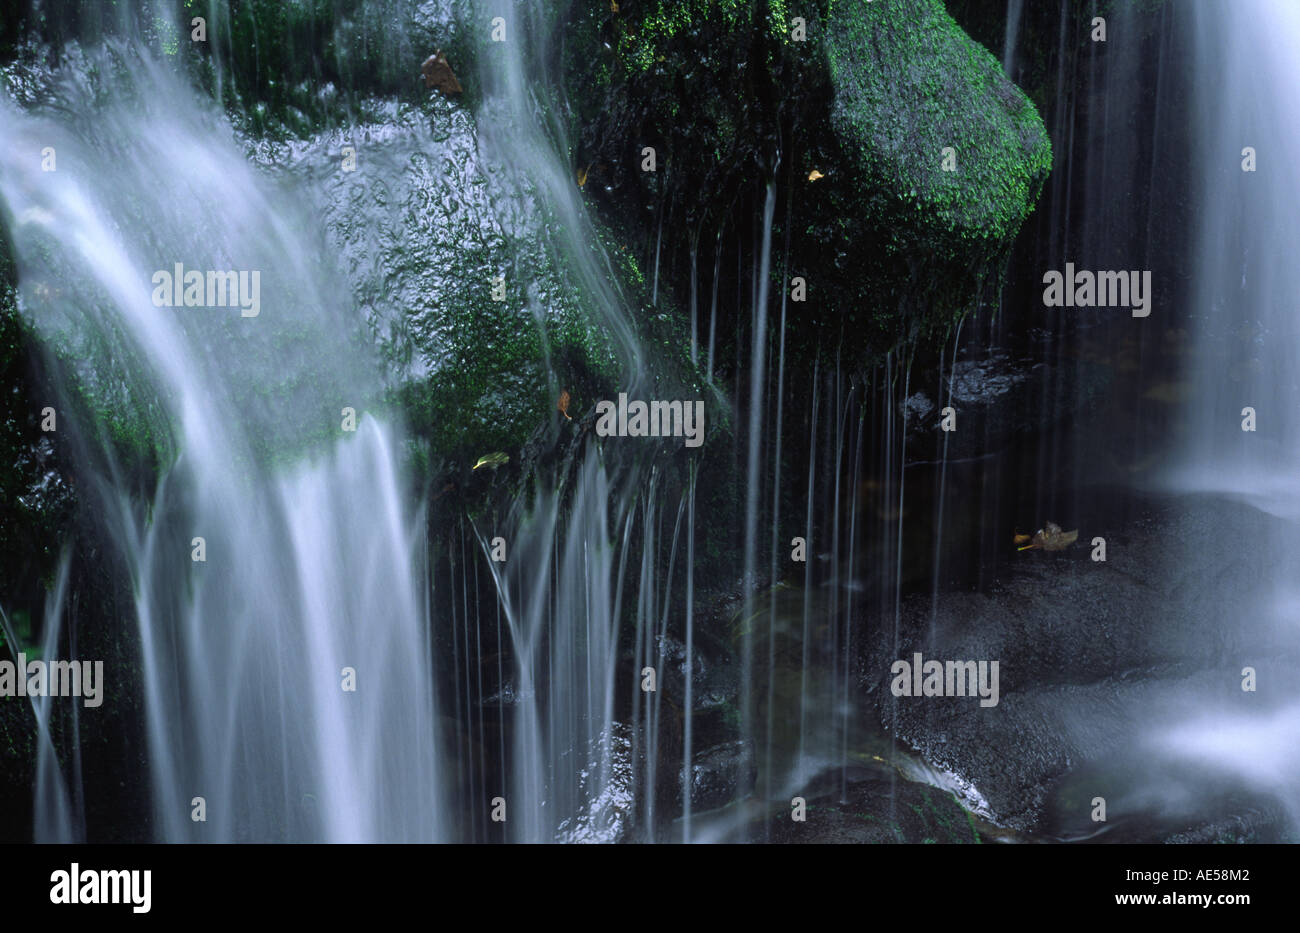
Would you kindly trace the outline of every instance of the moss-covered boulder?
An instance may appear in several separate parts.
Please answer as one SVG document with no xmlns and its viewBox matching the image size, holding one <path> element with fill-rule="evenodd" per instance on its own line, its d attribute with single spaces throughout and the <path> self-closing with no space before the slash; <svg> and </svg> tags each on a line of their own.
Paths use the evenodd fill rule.
<svg viewBox="0 0 1300 933">
<path fill-rule="evenodd" d="M 944 311 L 959 303 L 966 273 L 982 269 L 1004 254 L 1035 203 L 1051 164 L 1051 149 L 1043 123 L 1025 94 L 1005 78 L 998 60 L 961 30 L 937 0 L 895 0 L 885 4 L 862 0 L 834 0 L 827 20 L 826 47 L 834 93 L 832 125 L 848 156 L 855 186 L 875 203 L 892 234 L 884 239 L 884 260 L 909 267 L 909 280 L 919 280 L 933 288 L 928 297 Z"/>
<path fill-rule="evenodd" d="M 644 261 L 657 254 L 674 278 L 680 303 L 688 306 L 691 289 L 708 295 L 714 260 L 720 280 L 722 341 L 745 325 L 754 291 L 747 270 L 756 264 L 754 219 L 762 216 L 766 185 L 774 180 L 778 196 L 773 225 L 772 294 L 778 296 L 795 274 L 807 282 L 807 302 L 792 309 L 798 326 L 787 334 L 794 358 L 841 344 L 862 360 L 947 329 L 973 302 L 979 286 L 996 267 L 1034 204 L 1051 165 L 1050 143 L 1034 106 L 1002 73 L 996 58 L 957 27 L 939 0 L 826 0 L 796 8 L 773 0 L 656 0 L 579 9 L 567 47 L 567 84 L 577 127 L 576 168 L 588 174 L 593 195 L 639 247 Z M 656 149 L 656 172 L 645 171 L 640 155 L 646 145 Z"/>
<path fill-rule="evenodd" d="M 546 205 L 484 149 L 471 111 L 435 93 L 420 105 L 388 104 L 382 122 L 315 134 L 305 146 L 276 146 L 262 154 L 270 170 L 281 165 L 288 176 L 319 179 L 307 192 L 321 218 L 328 251 L 341 259 L 359 316 L 367 322 L 390 371 L 391 397 L 416 437 L 425 442 L 434 467 L 442 460 L 467 469 L 483 454 L 502 450 L 516 463 L 520 449 L 540 424 L 564 420 L 556 405 L 563 390 L 571 394 L 570 416 L 581 415 L 595 402 L 594 392 L 617 387 L 621 376 L 611 335 L 597 327 L 591 296 L 574 280 L 561 244 L 567 236 Z M 359 158 L 356 171 L 338 171 L 338 152 L 353 146 Z"/>
</svg>

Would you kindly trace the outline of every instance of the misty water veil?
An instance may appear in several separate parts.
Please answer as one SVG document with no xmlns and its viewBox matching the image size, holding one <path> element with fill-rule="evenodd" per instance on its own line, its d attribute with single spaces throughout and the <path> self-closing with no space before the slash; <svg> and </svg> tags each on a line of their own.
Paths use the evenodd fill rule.
<svg viewBox="0 0 1300 933">
<path fill-rule="evenodd" d="M 0 659 L 24 685 L 0 698 L 5 837 L 40 841 L 279 842 L 1295 841 L 1300 830 L 1300 483 L 1300 267 L 1289 252 L 1300 237 L 1300 10 L 1268 0 L 1092 3 L 1008 0 L 715 4 L 376 0 L 55 4 L 32 1 L 0 48 L 0 266 L 5 384 Z M 102 661 L 102 706 L 54 689 L 57 662 Z M 18 657 L 52 673 L 35 686 Z"/>
</svg>

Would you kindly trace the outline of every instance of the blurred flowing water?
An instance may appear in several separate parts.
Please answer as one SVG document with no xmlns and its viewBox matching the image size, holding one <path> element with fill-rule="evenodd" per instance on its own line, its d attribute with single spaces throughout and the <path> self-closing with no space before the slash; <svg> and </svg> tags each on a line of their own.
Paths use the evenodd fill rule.
<svg viewBox="0 0 1300 933">
<path fill-rule="evenodd" d="M 137 46 L 121 43 L 66 71 L 48 99 L 24 110 L 0 101 L 0 127 L 10 143 L 0 158 L 0 193 L 7 211 L 22 289 L 22 307 L 37 330 L 106 404 L 102 421 L 77 424 L 71 391 L 60 407 L 61 428 L 75 430 L 103 464 L 94 491 L 132 579 L 140 638 L 156 838 L 170 841 L 312 841 L 435 840 L 443 834 L 422 514 L 401 472 L 399 439 L 392 426 L 363 414 L 354 434 L 341 431 L 343 408 L 365 409 L 379 371 L 295 192 L 261 178 L 235 144 L 226 120 L 173 72 Z M 238 307 L 156 307 L 151 276 L 179 262 L 188 270 L 259 270 L 261 313 L 245 318 Z M 115 457 L 114 432 L 159 448 L 164 469 L 154 492 L 142 492 Z M 37 823 L 43 837 L 68 838 L 76 829 L 49 825 L 66 807 L 45 799 Z M 96 88 L 75 72 L 88 65 L 101 69 L 107 86 Z M 57 171 L 42 172 L 43 148 L 57 151 Z M 207 822 L 192 821 L 193 800 L 204 798 Z M 204 538 L 205 561 L 192 561 L 193 539 Z M 344 691 L 345 667 L 356 671 L 356 692 Z"/>
<path fill-rule="evenodd" d="M 1295 570 L 1300 564 L 1300 483 L 1295 475 L 1300 456 L 1300 269 L 1292 253 L 1300 235 L 1300 192 L 1293 169 L 1300 157 L 1300 89 L 1295 74 L 1300 57 L 1300 9 L 1293 4 L 1248 0 L 1228 8 L 1200 2 L 1180 9 L 1191 32 L 1196 63 L 1193 89 L 1201 119 L 1194 128 L 1198 226 L 1189 258 L 1192 269 L 1193 352 L 1188 374 L 1191 392 L 1183 454 L 1165 480 L 1175 490 L 1235 499 L 1278 521 L 1261 521 L 1260 543 L 1267 557 L 1240 608 L 1241 618 L 1260 620 L 1275 635 L 1277 646 L 1243 656 L 1239 666 L 1256 668 L 1258 693 L 1245 692 L 1228 704 L 1192 699 L 1185 714 L 1152 739 L 1163 755 L 1218 775 L 1238 778 L 1249 786 L 1280 799 L 1295 826 L 1300 828 L 1300 780 L 1297 776 L 1300 716 L 1292 688 L 1300 675 L 1300 601 Z M 1255 431 L 1242 430 L 1253 411 Z"/>
<path fill-rule="evenodd" d="M 1300 156 L 1300 94 L 1293 79 L 1300 48 L 1300 10 L 1292 5 L 1247 1 L 1229 13 L 1200 3 L 1189 8 L 1198 56 L 1207 76 L 1195 84 L 1203 118 L 1195 130 L 1202 144 L 1196 155 L 1200 184 L 1197 192 L 1200 221 L 1192 259 L 1195 292 L 1198 354 L 1191 381 L 1202 390 L 1196 406 L 1200 421 L 1188 444 L 1184 481 L 1190 487 L 1258 495 L 1260 506 L 1299 514 L 1294 470 L 1300 443 L 1300 320 L 1294 310 L 1300 274 L 1287 246 L 1300 230 L 1300 196 L 1289 170 Z M 1244 407 L 1256 409 L 1258 432 L 1241 431 Z M 1248 158 L 1257 162 L 1254 172 L 1242 169 Z"/>
<path fill-rule="evenodd" d="M 367 322 L 391 345 L 461 283 L 435 263 L 432 201 L 491 215 L 488 239 L 537 238 L 611 348 L 630 397 L 653 398 L 655 362 L 571 172 L 556 25 L 549 3 L 457 4 L 462 28 L 488 31 L 500 15 L 507 38 L 481 47 L 475 111 L 383 105 L 371 126 L 325 130 L 259 167 L 220 109 L 137 43 L 68 51 L 64 71 L 34 99 L 0 99 L 0 196 L 17 257 L 23 313 L 105 410 L 78 424 L 70 385 L 59 415 L 85 446 L 111 538 L 130 573 L 140 640 L 155 838 L 170 841 L 614 841 L 729 841 L 767 838 L 795 795 L 821 790 L 843 803 L 862 774 L 939 786 L 982 815 L 993 808 L 970 779 L 912 753 L 896 700 L 869 698 L 862 687 L 910 650 L 943 650 L 941 612 L 952 576 L 984 579 L 988 555 L 1003 551 L 1014 454 L 965 451 L 951 462 L 946 432 L 932 462 L 909 462 L 920 381 L 908 349 L 891 353 L 864 376 L 830 361 L 810 374 L 786 372 L 785 260 L 773 231 L 798 227 L 780 158 L 750 194 L 755 217 L 721 220 L 702 264 L 691 247 L 691 354 L 713 384 L 718 308 L 743 322 L 730 383 L 739 438 L 706 464 L 735 477 L 735 580 L 696 580 L 696 489 L 702 462 L 576 439 L 555 471 L 537 469 L 502 511 L 459 512 L 438 541 L 404 468 L 407 428 L 392 417 L 360 414 L 356 433 L 340 430 L 342 408 L 365 412 L 390 379 Z M 1296 274 L 1282 245 L 1295 239 L 1299 200 L 1282 169 L 1300 155 L 1291 73 L 1300 56 L 1300 13 L 1253 1 L 1229 16 L 1198 2 L 1174 20 L 1196 36 L 1201 239 L 1195 265 L 1195 403 L 1174 489 L 1239 498 L 1294 524 L 1300 500 L 1288 471 L 1300 433 L 1296 386 Z M 1231 706 L 1199 681 L 1171 678 L 1157 705 L 1107 680 L 1084 712 L 1052 706 L 1056 727 L 1093 758 L 1123 764 L 1126 799 L 1151 812 L 1192 812 L 1223 776 L 1276 796 L 1300 813 L 1294 777 L 1300 713 L 1273 698 L 1256 710 Z M 1118 269 L 1149 261 L 1142 245 L 1163 205 L 1113 196 L 1148 185 L 1143 135 L 1126 132 L 1143 54 L 1123 9 L 1111 16 L 1112 45 L 1079 57 L 1097 94 L 1077 127 L 1060 55 L 1049 262 Z M 154 307 L 151 275 L 181 262 L 187 270 L 259 270 L 262 309 Z M 1024 495 L 1040 520 L 1080 511 L 1079 485 L 1052 480 L 1087 473 L 1094 452 L 1045 428 L 1026 444 L 1038 480 Z M 83 834 L 78 778 L 48 742 L 49 702 L 44 703 L 37 794 L 37 837 L 73 841 Z M 735 654 L 735 695 L 702 702 L 696 690 L 724 691 L 700 673 L 697 595 L 705 583 L 735 598 L 725 649 Z M 1300 535 L 1272 527 L 1270 583 L 1243 612 L 1272 616 L 1278 635 L 1293 629 L 1300 591 L 1288 583 Z M 1001 338 L 1000 323 L 950 334 L 929 392 L 942 405 L 983 377 L 963 351 Z M 1056 339 L 1037 382 L 1044 425 L 1056 400 L 1078 394 L 1083 368 Z M 696 806 L 724 718 L 734 745 L 732 806 Z M 339 145 L 371 133 L 363 182 L 333 170 Z M 393 31 L 413 13 L 452 19 L 449 4 L 375 4 Z M 1013 71 L 1025 4 L 1008 0 L 1003 64 Z M 124 439 L 162 463 L 156 488 L 121 456 Z M 59 642 L 66 576 L 60 578 L 45 625 L 48 657 Z M 528 294 L 520 326 L 543 326 L 554 296 Z M 909 587 L 926 602 L 923 644 L 903 602 Z M 806 383 L 801 425 L 785 407 L 787 380 Z M 735 295 L 719 295 L 724 256 L 735 261 Z M 1259 150 L 1260 173 L 1239 172 L 1243 145 Z M 1096 708 L 1116 715 L 1118 739 L 1089 719 Z M 1260 432 L 1240 433 L 1240 409 L 1257 409 Z M 786 562 L 795 534 L 805 538 L 806 563 Z M 1293 666 L 1259 663 L 1273 677 L 1294 679 Z M 499 796 L 508 808 L 504 827 L 487 817 Z M 58 171 L 41 171 L 43 148 L 57 150 Z M 1062 0 L 1059 45 L 1065 49 L 1070 6 Z M 193 798 L 205 798 L 207 822 L 191 820 Z M 203 537 L 207 560 L 192 561 L 193 538 Z M 768 340 L 779 307 L 781 341 Z"/>
<path fill-rule="evenodd" d="M 77 379 L 130 414 L 76 427 L 90 448 L 109 530 L 131 573 L 140 635 L 156 838 L 171 841 L 410 841 L 484 837 L 490 799 L 508 800 L 505 838 L 520 842 L 617 840 L 636 821 L 654 839 L 660 703 L 623 669 L 631 721 L 614 713 L 620 637 L 635 644 L 634 668 L 661 668 L 670 587 L 690 586 L 688 496 L 663 507 L 666 484 L 647 458 L 620 456 L 609 466 L 594 442 L 579 448 L 572 473 L 541 481 L 492 527 L 464 526 L 439 552 L 452 555 L 449 580 L 431 568 L 425 514 L 404 473 L 403 425 L 362 414 L 355 434 L 339 430 L 344 407 L 364 411 L 386 385 L 385 363 L 368 343 L 367 322 L 400 354 L 405 316 L 451 287 L 419 241 L 443 235 L 411 224 L 438 185 L 440 197 L 483 210 L 505 238 L 548 233 L 544 244 L 615 351 L 630 395 L 651 398 L 645 359 L 624 297 L 571 177 L 550 74 L 556 60 L 547 4 L 464 4 L 465 29 L 505 18 L 508 41 L 487 44 L 480 66 L 481 103 L 473 125 L 453 113 L 451 130 L 382 107 L 367 165 L 370 198 L 338 186 L 335 153 L 352 135 L 330 131 L 292 148 L 241 141 L 219 109 L 140 43 L 120 42 L 89 53 L 71 46 L 44 99 L 2 102 L 0 125 L 14 141 L 0 164 L 0 186 L 17 254 L 22 306 L 45 342 L 77 360 Z M 262 309 L 153 307 L 151 275 L 181 262 L 186 270 L 259 270 Z M 74 839 L 81 829 L 58 780 L 40 785 L 38 836 Z M 165 468 L 154 492 L 114 456 L 123 430 L 156 445 Z M 418 17 L 452 23 L 447 6 L 388 3 L 372 8 L 388 29 Z M 488 643 L 498 645 L 499 693 L 489 697 L 481 675 Z M 425 165 L 441 150 L 463 175 L 432 178 Z M 618 628 L 629 586 L 639 588 L 630 638 Z M 470 789 L 473 813 L 448 810 L 455 787 Z M 510 543 L 505 567 L 487 557 L 498 535 Z M 548 299 L 530 294 L 526 307 L 543 326 Z M 496 607 L 476 600 L 479 575 L 497 592 Z M 58 171 L 41 172 L 43 147 L 57 149 Z M 210 10 L 216 36 L 229 16 L 218 3 Z M 192 538 L 204 537 L 206 561 L 191 561 Z M 206 823 L 190 819 L 195 797 L 205 798 Z M 356 692 L 344 691 L 345 667 L 355 671 Z M 365 295 L 365 315 L 349 298 Z M 657 578 L 666 559 L 672 580 Z"/>
<path fill-rule="evenodd" d="M 659 668 L 667 582 L 655 578 L 661 555 L 659 485 L 649 461 L 633 456 L 610 464 L 590 438 L 578 445 L 571 470 L 540 480 L 534 493 L 519 497 L 495 527 L 474 527 L 473 533 L 498 598 L 498 626 L 507 638 L 515 671 L 498 774 L 483 779 L 510 803 L 504 838 L 521 842 L 619 840 L 636 823 L 653 840 L 659 692 L 644 692 L 630 675 L 646 666 Z M 501 185 L 542 219 L 552 260 L 566 271 L 567 286 L 584 301 L 591 325 L 607 337 L 619 358 L 620 388 L 634 398 L 653 397 L 643 348 L 608 255 L 601 248 L 571 170 L 556 71 L 561 60 L 552 8 L 542 3 L 515 4 L 492 0 L 475 9 L 473 21 L 479 28 L 500 16 L 506 39 L 490 43 L 477 68 L 484 95 L 478 122 L 480 157 L 501 169 Z M 636 655 L 630 669 L 620 650 L 620 619 L 631 618 Z M 631 702 L 630 722 L 616 720 L 616 684 L 631 685 L 620 706 Z M 490 560 L 491 541 L 499 536 L 508 544 L 507 560 Z M 473 606 L 476 641 L 484 612 Z M 635 607 L 623 604 L 628 590 L 639 593 Z"/>
</svg>

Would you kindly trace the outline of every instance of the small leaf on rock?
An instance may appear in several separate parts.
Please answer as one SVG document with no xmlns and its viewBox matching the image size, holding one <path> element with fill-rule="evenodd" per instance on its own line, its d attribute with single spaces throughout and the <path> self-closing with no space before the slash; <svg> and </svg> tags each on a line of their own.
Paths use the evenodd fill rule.
<svg viewBox="0 0 1300 933">
<path fill-rule="evenodd" d="M 424 61 L 421 69 L 427 89 L 436 89 L 449 96 L 461 94 L 463 90 L 447 59 L 441 50 L 437 50 L 434 54 Z"/>
<path fill-rule="evenodd" d="M 1019 548 L 1019 550 L 1038 548 L 1048 551 L 1062 551 L 1077 540 L 1079 530 L 1064 531 L 1055 523 L 1048 521 L 1044 528 L 1035 533 L 1029 545 Z"/>
</svg>

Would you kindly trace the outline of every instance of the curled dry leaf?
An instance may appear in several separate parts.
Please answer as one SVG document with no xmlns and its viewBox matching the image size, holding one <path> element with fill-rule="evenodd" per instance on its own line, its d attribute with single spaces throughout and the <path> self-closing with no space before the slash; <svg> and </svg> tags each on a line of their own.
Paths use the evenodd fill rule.
<svg viewBox="0 0 1300 933">
<path fill-rule="evenodd" d="M 1079 530 L 1063 531 L 1058 524 L 1047 522 L 1044 528 L 1035 533 L 1029 544 L 1017 548 L 1021 550 L 1032 549 L 1036 548 L 1048 551 L 1062 551 L 1077 540 Z M 1018 541 L 1023 536 L 1016 536 Z"/>
<path fill-rule="evenodd" d="M 823 173 L 815 169 L 809 173 L 808 178 L 809 181 L 812 182 L 825 177 Z"/>
<path fill-rule="evenodd" d="M 567 420 L 573 420 L 567 411 L 570 404 L 570 395 L 566 389 L 561 394 L 557 403 L 557 407 Z"/>
</svg>

